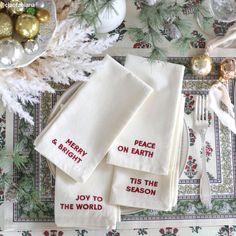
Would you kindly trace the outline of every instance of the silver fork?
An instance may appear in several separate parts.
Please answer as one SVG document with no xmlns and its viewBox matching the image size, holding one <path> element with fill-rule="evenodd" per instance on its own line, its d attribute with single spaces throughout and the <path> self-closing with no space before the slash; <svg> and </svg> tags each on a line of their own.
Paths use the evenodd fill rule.
<svg viewBox="0 0 236 236">
<path fill-rule="evenodd" d="M 208 208 L 212 207 L 211 206 L 211 192 L 210 183 L 208 175 L 206 171 L 206 157 L 205 138 L 208 126 L 209 111 L 208 108 L 208 96 L 204 95 L 199 95 L 196 97 L 195 116 L 195 127 L 199 134 L 200 134 L 202 145 L 202 155 L 201 153 L 202 159 L 202 173 L 200 181 L 200 196 L 201 202 Z"/>
</svg>

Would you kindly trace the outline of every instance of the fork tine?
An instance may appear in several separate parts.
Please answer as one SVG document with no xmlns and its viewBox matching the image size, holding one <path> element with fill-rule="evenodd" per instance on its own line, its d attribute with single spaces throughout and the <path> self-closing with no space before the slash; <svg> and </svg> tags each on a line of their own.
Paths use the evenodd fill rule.
<svg viewBox="0 0 236 236">
<path fill-rule="evenodd" d="M 195 120 L 198 120 L 198 113 L 199 107 L 198 100 L 199 102 L 199 97 L 200 96 L 196 95 L 195 104 Z"/>
<path fill-rule="evenodd" d="M 205 95 L 202 95 L 202 120 L 205 121 Z"/>
<path fill-rule="evenodd" d="M 199 116 L 199 120 L 203 120 L 204 118 L 204 112 L 203 108 L 204 110 L 203 102 L 203 98 L 201 94 L 200 96 L 200 109 L 199 107 L 200 112 Z"/>
<path fill-rule="evenodd" d="M 208 95 L 206 95 L 206 119 L 208 122 L 209 118 L 209 112 L 208 99 Z"/>
</svg>

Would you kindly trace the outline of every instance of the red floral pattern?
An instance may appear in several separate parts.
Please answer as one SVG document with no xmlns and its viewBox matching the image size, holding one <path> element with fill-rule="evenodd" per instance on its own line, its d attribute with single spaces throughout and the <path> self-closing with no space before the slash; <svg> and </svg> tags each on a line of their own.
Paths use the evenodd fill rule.
<svg viewBox="0 0 236 236">
<path fill-rule="evenodd" d="M 193 112 L 194 108 L 194 105 L 195 103 L 193 95 L 189 93 L 185 93 L 185 112 L 188 116 L 189 115 Z"/>
<path fill-rule="evenodd" d="M 179 230 L 177 228 L 169 227 L 165 227 L 167 228 L 162 228 L 158 231 L 160 232 L 162 236 L 176 236 Z"/>
<path fill-rule="evenodd" d="M 133 46 L 133 48 L 151 48 L 151 44 L 143 41 L 139 42 L 136 42 Z"/>
<path fill-rule="evenodd" d="M 189 156 L 187 162 L 186 167 L 185 165 L 185 170 L 184 172 L 186 176 L 190 179 L 191 179 L 196 175 L 198 171 L 197 170 L 197 166 L 196 159 L 195 159 L 191 156 Z"/>
<path fill-rule="evenodd" d="M 47 236 L 63 236 L 64 232 L 60 230 L 48 230 L 44 231 L 44 234 L 42 235 Z"/>
<path fill-rule="evenodd" d="M 210 143 L 211 142 L 206 141 L 206 147 L 205 151 L 207 159 L 207 162 L 210 161 L 210 160 L 213 155 L 212 156 L 213 152 L 213 149 Z M 201 153 L 202 155 L 202 151 L 201 149 Z"/>
</svg>

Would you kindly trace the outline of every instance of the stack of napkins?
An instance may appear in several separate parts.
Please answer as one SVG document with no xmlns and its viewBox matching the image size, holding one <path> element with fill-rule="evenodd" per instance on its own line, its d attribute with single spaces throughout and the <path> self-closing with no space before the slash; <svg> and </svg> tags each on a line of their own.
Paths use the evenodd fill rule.
<svg viewBox="0 0 236 236">
<path fill-rule="evenodd" d="M 182 98 L 179 105 L 179 109 L 178 122 L 176 123 L 174 136 L 176 137 L 175 141 L 172 146 L 171 161 L 169 172 L 167 175 L 157 175 L 145 172 L 117 167 L 115 169 L 110 200 L 111 204 L 140 208 L 153 209 L 165 211 L 169 211 L 176 205 L 177 201 L 178 188 L 180 155 L 181 141 L 183 122 L 183 115 L 184 99 Z"/>
<path fill-rule="evenodd" d="M 141 78 L 146 83 L 152 87 L 154 91 L 147 101 L 140 109 L 112 145 L 109 151 L 108 163 L 119 166 L 138 170 L 161 175 L 167 175 L 169 171 L 172 153 L 173 144 L 176 138 L 175 130 L 174 128 L 176 124 L 178 116 L 184 70 L 184 66 L 160 61 L 151 64 L 147 59 L 140 57 L 129 55 L 126 60 L 125 67 Z"/>
<path fill-rule="evenodd" d="M 179 174 L 180 146 L 183 123 L 183 113 L 184 101 L 181 92 L 184 70 L 184 66 L 163 62 L 149 63 L 147 59 L 134 56 L 128 56 L 124 67 L 107 55 L 100 68 L 91 76 L 90 80 L 75 92 L 42 132 L 35 141 L 35 149 L 57 166 L 55 198 L 55 222 L 60 227 L 107 228 L 105 229 L 115 228 L 120 218 L 120 205 L 126 206 L 164 210 L 170 210 L 177 203 L 178 180 Z"/>
<path fill-rule="evenodd" d="M 180 149 L 183 125 L 184 104 L 184 100 L 181 93 L 184 71 L 184 66 L 165 62 L 158 62 L 151 64 L 148 60 L 141 57 L 133 56 L 127 56 L 125 66 L 155 90 L 148 100 L 139 110 L 111 146 L 108 156 L 108 163 L 122 167 L 115 170 L 111 197 L 110 202 L 117 205 L 163 210 L 170 210 L 176 202 L 178 186 L 179 170 Z"/>
</svg>

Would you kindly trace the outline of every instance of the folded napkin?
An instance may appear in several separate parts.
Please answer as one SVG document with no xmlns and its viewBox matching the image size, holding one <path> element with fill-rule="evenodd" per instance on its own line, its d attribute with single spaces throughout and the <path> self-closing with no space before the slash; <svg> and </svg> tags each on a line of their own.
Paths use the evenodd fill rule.
<svg viewBox="0 0 236 236">
<path fill-rule="evenodd" d="M 107 161 L 110 164 L 160 175 L 167 175 L 169 171 L 169 167 L 171 154 L 171 145 L 175 142 L 174 135 L 174 125 L 175 125 L 178 112 L 178 108 L 177 104 L 180 100 L 184 70 L 184 66 L 160 61 L 151 64 L 147 59 L 140 57 L 129 55 L 126 60 L 125 67 L 137 75 L 154 89 L 153 93 L 132 119 L 132 121 L 125 128 L 114 142 L 109 150 Z"/>
<path fill-rule="evenodd" d="M 70 176 L 76 181 L 85 182 L 95 169 L 104 157 L 113 141 L 123 128 L 152 92 L 152 88 L 139 79 L 109 56 L 106 56 L 101 67 L 91 76 L 90 81 L 84 84 L 68 101 L 63 107 L 61 111 L 51 121 L 35 141 L 35 148 L 39 153 L 47 158 L 59 168 Z"/>
<path fill-rule="evenodd" d="M 116 224 L 120 219 L 120 211 L 119 207 L 113 205 L 109 205 L 108 203 L 113 173 L 113 167 L 106 164 L 104 160 L 98 166 L 92 175 L 86 183 L 75 182 L 68 176 L 61 171 L 62 170 L 57 169 L 56 174 L 55 203 L 55 222 L 58 227 L 80 227 L 92 229 L 100 229 L 98 228 L 109 229 L 116 228 Z"/>
<path fill-rule="evenodd" d="M 110 203 L 123 206 L 133 207 L 149 209 L 153 209 L 165 211 L 169 211 L 175 206 L 177 202 L 178 192 L 179 171 L 180 159 L 180 150 L 182 139 L 183 122 L 184 112 L 184 99 L 182 97 L 181 101 L 177 107 L 179 111 L 177 121 L 175 124 L 174 133 L 175 141 L 172 147 L 171 152 L 171 161 L 169 173 L 168 175 L 156 175 L 140 171 L 117 167 L 115 167 L 114 173 L 111 193 L 110 198 Z"/>
<path fill-rule="evenodd" d="M 223 83 L 219 82 L 216 84 L 212 85 L 212 86 L 209 91 L 209 106 L 212 111 L 216 114 L 223 125 L 227 127 L 235 134 L 236 134 L 236 127 L 235 108 L 233 104 L 231 102 L 229 94 L 228 89 Z M 222 104 L 224 104 L 224 107 L 222 107 Z"/>
</svg>

